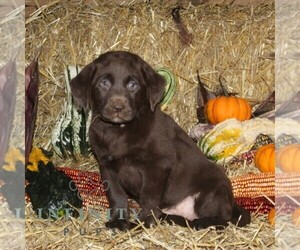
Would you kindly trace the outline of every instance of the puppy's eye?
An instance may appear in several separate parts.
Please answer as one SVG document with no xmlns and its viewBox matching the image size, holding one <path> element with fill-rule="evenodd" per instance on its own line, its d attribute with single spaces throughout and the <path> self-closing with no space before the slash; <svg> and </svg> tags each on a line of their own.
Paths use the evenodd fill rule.
<svg viewBox="0 0 300 250">
<path fill-rule="evenodd" d="M 134 91 L 138 89 L 139 87 L 138 83 L 134 80 L 130 80 L 127 84 L 126 86 L 129 91 Z"/>
<path fill-rule="evenodd" d="M 107 79 L 105 78 L 100 81 L 100 86 L 105 89 L 109 89 L 111 86 L 111 82 Z"/>
</svg>

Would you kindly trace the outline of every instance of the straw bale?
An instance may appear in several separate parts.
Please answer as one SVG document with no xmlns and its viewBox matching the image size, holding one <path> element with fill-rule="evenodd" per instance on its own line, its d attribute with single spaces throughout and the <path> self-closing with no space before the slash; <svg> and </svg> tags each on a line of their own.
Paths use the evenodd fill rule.
<svg viewBox="0 0 300 250">
<path fill-rule="evenodd" d="M 197 84 L 196 71 L 199 70 L 200 75 L 209 88 L 215 90 L 220 89 L 218 80 L 220 75 L 225 78 L 228 90 L 239 93 L 239 96 L 247 98 L 253 105 L 264 99 L 274 88 L 274 61 L 268 57 L 274 50 L 274 5 L 265 5 L 258 7 L 234 7 L 203 5 L 195 7 L 191 5 L 184 6 L 182 13 L 182 18 L 188 30 L 193 36 L 192 44 L 187 47 L 182 46 L 178 38 L 178 32 L 170 14 L 171 10 L 175 5 L 171 2 L 155 2 L 151 4 L 138 4 L 127 7 L 121 6 L 111 6 L 105 0 L 98 4 L 80 4 L 54 1 L 42 7 L 30 16 L 26 21 L 27 25 L 26 40 L 27 61 L 33 58 L 38 48 L 42 47 L 40 61 L 41 84 L 40 89 L 40 102 L 35 140 L 37 145 L 49 148 L 51 131 L 63 106 L 65 94 L 64 83 L 64 67 L 76 64 L 83 66 L 89 63 L 100 54 L 110 50 L 127 50 L 138 54 L 151 64 L 154 68 L 163 67 L 169 68 L 176 76 L 178 83 L 178 87 L 173 101 L 166 111 L 187 131 L 197 122 L 196 113 L 196 92 Z"/>
<path fill-rule="evenodd" d="M 39 106 L 34 144 L 51 150 L 51 133 L 64 104 L 65 96 L 64 68 L 68 65 L 76 65 L 84 66 L 103 53 L 110 50 L 124 50 L 137 53 L 155 68 L 164 67 L 170 69 L 177 78 L 178 86 L 174 99 L 166 111 L 186 132 L 197 123 L 196 111 L 197 69 L 208 88 L 218 91 L 220 87 L 218 80 L 220 76 L 224 77 L 227 89 L 246 98 L 254 105 L 265 99 L 274 88 L 274 61 L 271 56 L 274 51 L 274 5 L 272 1 L 258 6 L 202 5 L 194 6 L 188 2 L 182 2 L 181 19 L 193 37 L 191 45 L 183 46 L 180 42 L 176 26 L 171 17 L 171 10 L 177 5 L 176 1 L 154 1 L 144 4 L 114 5 L 108 1 L 91 1 L 87 2 L 71 1 L 49 1 L 46 5 L 41 6 L 26 19 L 26 62 L 30 62 L 40 48 L 40 79 Z M 233 225 L 221 232 L 211 229 L 196 231 L 189 229 L 164 224 L 148 229 L 142 227 L 127 233 L 118 233 L 104 229 L 105 211 L 99 207 L 101 219 L 92 217 L 88 214 L 85 220 L 61 220 L 54 222 L 36 219 L 29 204 L 26 226 L 27 249 L 56 249 L 205 249 L 256 249 L 260 248 L 269 249 L 274 245 L 273 229 L 267 222 L 265 215 L 254 215 L 254 219 L 250 226 L 243 228 L 237 228 Z M 63 160 L 54 155 L 54 164 L 97 170 L 97 164 L 93 158 L 81 159 L 77 163 L 70 160 Z M 86 228 L 88 232 L 85 236 L 80 235 L 79 228 Z M 65 237 L 63 233 L 66 226 L 71 230 Z M 100 234 L 95 232 L 100 227 Z"/>
</svg>

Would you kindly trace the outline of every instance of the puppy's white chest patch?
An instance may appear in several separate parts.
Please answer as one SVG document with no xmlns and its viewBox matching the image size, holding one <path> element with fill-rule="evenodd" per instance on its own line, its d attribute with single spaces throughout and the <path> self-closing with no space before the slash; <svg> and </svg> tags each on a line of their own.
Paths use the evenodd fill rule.
<svg viewBox="0 0 300 250">
<path fill-rule="evenodd" d="M 162 212 L 166 214 L 173 215 L 175 215 L 183 217 L 186 219 L 191 221 L 198 218 L 198 217 L 195 213 L 194 209 L 195 203 L 195 198 L 197 198 L 199 194 L 199 193 L 192 196 L 189 196 L 187 197 L 177 204 L 176 205 L 169 208 L 162 209 Z"/>
</svg>

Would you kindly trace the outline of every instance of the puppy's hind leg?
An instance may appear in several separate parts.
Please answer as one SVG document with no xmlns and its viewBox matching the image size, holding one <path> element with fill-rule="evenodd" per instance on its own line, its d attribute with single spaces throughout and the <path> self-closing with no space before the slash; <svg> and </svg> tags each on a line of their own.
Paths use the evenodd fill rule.
<svg viewBox="0 0 300 250">
<path fill-rule="evenodd" d="M 198 217 L 198 219 L 193 220 L 191 224 L 193 228 L 197 230 L 209 227 L 210 226 L 217 226 L 218 228 L 222 228 L 228 226 L 228 222 L 231 220 L 232 216 L 233 200 L 233 196 L 230 188 L 226 185 L 221 185 L 213 188 L 206 193 L 203 193 L 198 196 L 195 201 L 195 205 L 194 209 Z"/>
<path fill-rule="evenodd" d="M 175 215 L 171 215 L 165 214 L 163 212 L 161 219 L 171 225 L 175 224 L 183 227 L 189 227 L 197 230 L 206 228 L 213 225 L 218 225 L 217 229 L 221 228 L 220 229 L 225 227 L 229 224 L 228 223 L 227 221 L 220 218 L 215 218 L 213 217 L 196 219 L 192 221 L 188 220 L 183 217 Z"/>
</svg>

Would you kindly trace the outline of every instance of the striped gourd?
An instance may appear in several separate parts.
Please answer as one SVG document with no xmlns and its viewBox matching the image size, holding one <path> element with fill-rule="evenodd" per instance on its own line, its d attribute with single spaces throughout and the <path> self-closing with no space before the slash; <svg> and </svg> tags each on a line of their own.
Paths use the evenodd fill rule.
<svg viewBox="0 0 300 250">
<path fill-rule="evenodd" d="M 88 138 L 87 131 L 88 121 L 91 115 L 86 113 L 82 108 L 77 108 L 72 97 L 70 86 L 70 80 L 78 74 L 80 70 L 80 68 L 76 66 L 68 66 L 65 71 L 66 89 L 66 94 L 67 98 L 64 104 L 63 112 L 52 132 L 52 142 L 53 148 L 58 155 L 64 158 L 71 157 L 75 158 L 79 155 L 86 155 L 90 152 L 90 148 L 88 142 Z"/>
<path fill-rule="evenodd" d="M 213 129 L 206 134 L 198 141 L 198 145 L 202 152 L 210 159 L 219 163 L 226 163 L 235 157 L 243 153 L 247 152 L 254 146 L 256 139 L 259 134 L 264 134 L 273 137 L 274 135 L 274 123 L 268 119 L 262 118 L 256 118 L 247 121 L 241 122 L 235 119 L 229 119 L 216 125 Z"/>
</svg>

